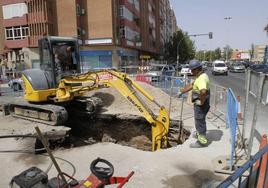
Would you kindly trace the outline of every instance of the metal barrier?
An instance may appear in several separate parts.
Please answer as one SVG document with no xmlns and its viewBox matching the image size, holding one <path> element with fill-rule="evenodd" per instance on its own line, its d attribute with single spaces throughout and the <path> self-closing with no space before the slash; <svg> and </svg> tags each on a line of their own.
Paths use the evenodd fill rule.
<svg viewBox="0 0 268 188">
<path fill-rule="evenodd" d="M 233 161 L 235 153 L 236 134 L 237 128 L 238 128 L 237 123 L 238 104 L 237 98 L 236 97 L 231 89 L 229 87 L 227 94 L 227 113 L 226 117 L 227 121 L 227 128 L 230 128 L 231 142 L 231 147 L 230 164 L 230 170 L 234 169 L 233 168 Z"/>
<path fill-rule="evenodd" d="M 226 113 L 227 107 L 226 109 L 227 101 L 227 93 L 228 89 L 224 87 L 218 85 L 212 84 L 210 84 L 211 96 L 211 112 L 213 112 L 216 116 L 217 117 L 213 120 L 220 119 L 225 122 L 226 120 Z"/>
<path fill-rule="evenodd" d="M 21 79 L 19 79 L 21 75 L 21 72 L 17 71 L 18 72 L 6 72 L 8 76 L 1 75 L 0 84 L 0 96 L 8 96 L 6 95 L 13 96 L 22 96 L 23 94 L 23 90 L 22 84 L 23 86 Z"/>
<path fill-rule="evenodd" d="M 174 96 L 178 93 L 179 89 L 192 82 L 192 78 L 190 78 L 186 76 L 179 77 L 171 76 L 154 76 L 143 74 L 137 74 L 135 75 L 128 75 L 132 78 L 137 81 L 139 81 L 147 83 L 153 85 L 153 86 L 161 89 L 172 96 Z"/>
<path fill-rule="evenodd" d="M 216 187 L 219 188 L 226 188 L 231 186 L 232 185 L 239 188 L 245 188 L 258 187 L 267 188 L 268 186 L 268 167 L 267 162 L 268 148 L 268 144 L 265 144 L 267 145 L 258 152 L 249 160 L 242 166 L 239 168 L 230 176 L 220 184 Z M 259 165 L 255 170 L 254 168 L 254 164 L 259 160 L 260 164 L 265 164 L 263 165 Z M 263 173 L 261 177 L 260 175 L 260 171 L 264 172 L 264 175 Z M 266 163 L 262 163 L 263 161 L 265 162 L 266 159 Z"/>
<path fill-rule="evenodd" d="M 247 115 L 246 115 L 249 109 L 249 95 L 253 96 L 256 100 L 255 104 L 254 105 L 253 118 L 251 124 L 249 142 L 247 149 L 247 156 L 250 157 L 252 150 L 254 137 L 256 137 L 259 142 L 260 142 L 261 136 L 260 132 L 256 129 L 257 122 L 260 105 L 267 104 L 268 102 L 268 77 L 267 73 L 266 75 L 262 73 L 256 72 L 249 69 L 248 68 L 246 75 L 246 83 L 245 81 L 246 87 L 246 98 L 244 106 L 245 106 L 244 111 L 244 118 L 245 116 L 243 123 L 242 136 L 243 142 L 245 139 L 245 129 L 248 119 Z M 246 145 L 245 142 L 244 145 Z"/>
<path fill-rule="evenodd" d="M 168 76 L 160 76 L 158 80 L 155 80 L 151 82 L 151 86 L 152 85 L 156 87 L 160 88 L 164 91 L 172 96 L 174 96 L 178 93 L 179 89 L 190 83 L 191 83 L 192 79 L 186 76 L 182 77 Z"/>
</svg>

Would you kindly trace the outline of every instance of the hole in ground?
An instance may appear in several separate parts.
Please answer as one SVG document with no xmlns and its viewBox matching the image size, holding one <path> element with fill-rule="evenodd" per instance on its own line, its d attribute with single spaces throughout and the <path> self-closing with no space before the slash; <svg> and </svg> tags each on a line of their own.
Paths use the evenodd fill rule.
<svg viewBox="0 0 268 188">
<path fill-rule="evenodd" d="M 65 142 L 59 142 L 51 143 L 50 141 L 50 146 L 54 149 L 59 147 L 63 147 L 67 148 L 76 147 L 93 144 L 101 142 L 110 142 L 122 145 L 124 146 L 128 146 L 145 151 L 151 151 L 151 126 L 144 118 L 140 117 L 134 117 L 122 119 L 117 116 L 107 115 L 103 115 L 97 118 L 75 117 L 70 118 L 65 126 L 71 127 L 71 131 L 69 137 L 66 138 Z M 178 139 L 179 133 L 174 133 L 178 122 L 171 122 L 172 131 L 169 131 L 173 134 L 168 136 L 174 138 L 168 143 L 169 147 L 175 146 L 182 143 L 187 140 L 190 135 L 189 131 L 185 129 L 180 130 L 182 134 L 181 135 L 180 139 Z"/>
</svg>

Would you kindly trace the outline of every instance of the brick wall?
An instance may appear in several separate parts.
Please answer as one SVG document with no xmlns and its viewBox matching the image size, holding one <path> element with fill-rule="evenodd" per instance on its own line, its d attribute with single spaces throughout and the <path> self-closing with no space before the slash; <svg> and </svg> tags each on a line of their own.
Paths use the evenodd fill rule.
<svg viewBox="0 0 268 188">
<path fill-rule="evenodd" d="M 74 0 L 56 0 L 57 18 L 57 34 L 58 36 L 75 37 L 77 36 L 77 21 L 76 8 L 76 4 Z"/>
<path fill-rule="evenodd" d="M 86 8 L 87 14 L 87 18 L 89 27 L 88 30 L 88 34 L 87 38 L 89 39 L 106 38 L 113 38 L 113 27 L 112 25 L 113 21 L 112 10 L 112 0 L 91 0 L 87 5 L 87 10 Z"/>
</svg>

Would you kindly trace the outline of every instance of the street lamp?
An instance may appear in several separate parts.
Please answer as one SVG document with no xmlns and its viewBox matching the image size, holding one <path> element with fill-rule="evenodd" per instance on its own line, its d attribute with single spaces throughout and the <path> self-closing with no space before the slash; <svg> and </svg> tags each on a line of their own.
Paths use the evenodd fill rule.
<svg viewBox="0 0 268 188">
<path fill-rule="evenodd" d="M 185 38 L 184 35 L 183 36 L 180 40 L 177 45 L 177 68 L 179 64 L 179 46 L 180 44 L 184 39 Z"/>
<path fill-rule="evenodd" d="M 226 50 L 226 63 L 228 60 L 229 53 L 228 40 L 228 36 L 225 38 L 227 38 L 226 41 L 227 39 Z M 231 17 L 225 17 L 224 20 L 228 21 L 229 19 L 229 21 L 233 18 Z M 228 27 L 227 29 L 227 36 L 228 34 Z"/>
</svg>

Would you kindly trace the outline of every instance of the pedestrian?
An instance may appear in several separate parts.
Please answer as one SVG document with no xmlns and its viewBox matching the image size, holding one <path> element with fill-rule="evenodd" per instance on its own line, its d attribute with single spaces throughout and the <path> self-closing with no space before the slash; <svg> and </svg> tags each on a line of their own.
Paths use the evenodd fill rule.
<svg viewBox="0 0 268 188">
<path fill-rule="evenodd" d="M 193 61 L 190 61 L 189 66 L 195 79 L 194 82 L 191 83 L 180 90 L 180 95 L 187 92 L 192 90 L 192 101 L 194 105 L 194 113 L 196 133 L 197 138 L 197 142 L 193 144 L 190 145 L 190 147 L 202 147 L 207 145 L 208 141 L 206 135 L 207 128 L 206 123 L 206 116 L 210 108 L 210 95 L 209 82 L 209 78 L 207 74 L 202 70 L 202 65 L 199 61 L 195 60 L 191 60 Z"/>
</svg>

